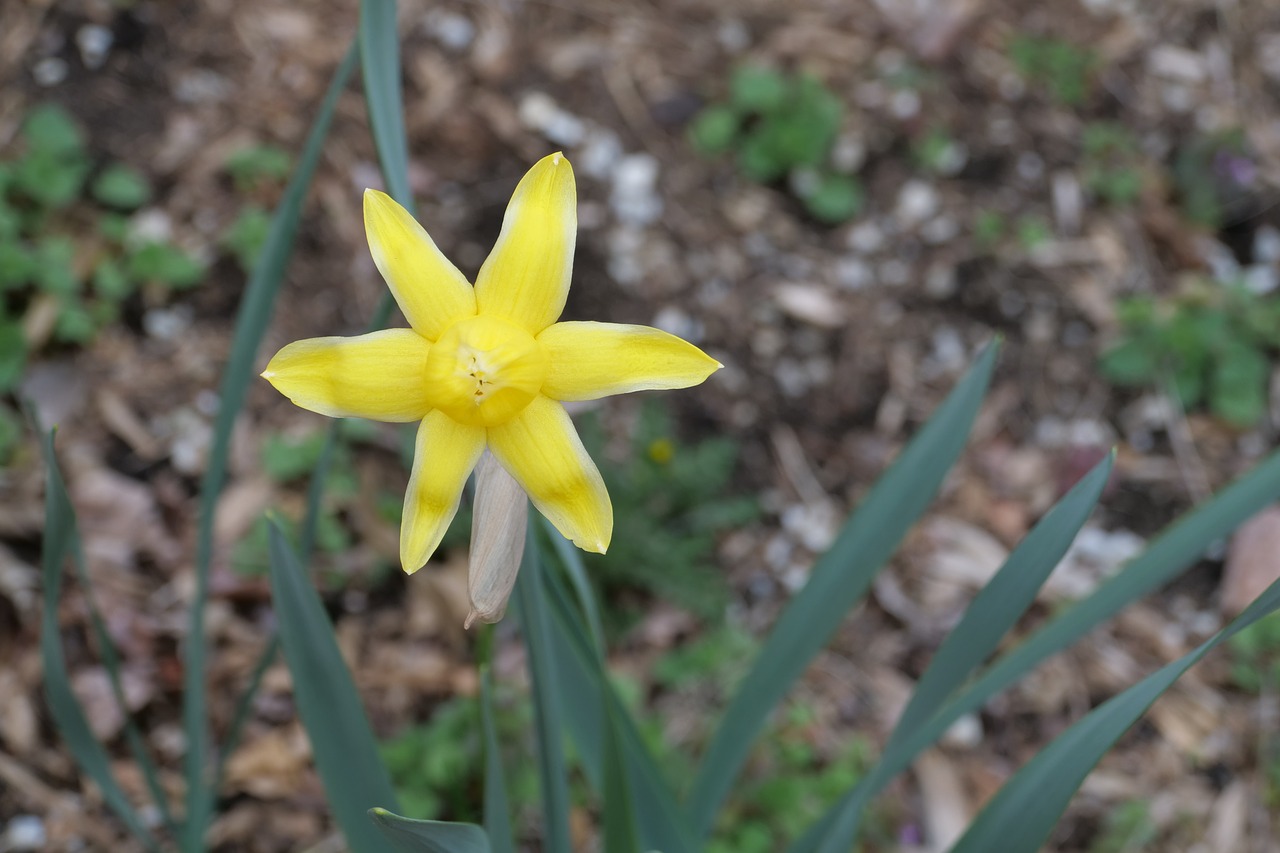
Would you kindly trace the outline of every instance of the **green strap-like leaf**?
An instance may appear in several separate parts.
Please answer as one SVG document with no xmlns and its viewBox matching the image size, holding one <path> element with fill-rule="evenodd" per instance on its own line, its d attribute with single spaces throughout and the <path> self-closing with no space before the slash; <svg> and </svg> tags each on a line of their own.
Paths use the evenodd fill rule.
<svg viewBox="0 0 1280 853">
<path fill-rule="evenodd" d="M 640 840 L 645 850 L 660 850 L 666 853 L 692 853 L 700 848 L 676 802 L 672 791 L 601 664 L 601 657 L 583 627 L 583 616 L 572 604 L 572 596 L 554 572 L 544 571 L 542 576 L 551 617 L 551 633 L 566 703 L 566 716 L 587 776 L 597 791 L 604 791 L 604 764 L 605 710 L 599 701 L 602 695 L 606 698 L 630 785 Z"/>
<path fill-rule="evenodd" d="M 538 747 L 538 766 L 543 808 L 543 849 L 552 853 L 571 853 L 572 847 L 569 829 L 569 801 L 563 739 L 565 729 L 561 701 L 565 697 L 558 675 L 558 663 L 552 651 L 547 614 L 540 577 L 541 568 L 531 527 L 526 538 L 524 555 L 515 590 L 517 609 L 526 648 L 531 679 Z"/>
<path fill-rule="evenodd" d="M 1147 549 L 1088 597 L 1069 607 L 1016 648 L 997 660 L 979 677 L 964 688 L 929 720 L 877 765 L 876 769 L 836 803 L 792 849 L 793 853 L 813 853 L 819 839 L 825 836 L 839 842 L 855 838 L 865 805 L 921 751 L 936 741 L 957 718 L 979 708 L 991 697 L 1004 690 L 1045 659 L 1067 647 L 1127 605 L 1173 579 L 1200 559 L 1207 548 L 1280 496 L 1280 454 L 1279 450 L 1207 503 L 1179 519 L 1149 545 Z"/>
<path fill-rule="evenodd" d="M 781 614 L 760 654 L 737 691 L 719 726 L 694 780 L 687 808 L 689 821 L 704 838 L 711 830 L 718 810 L 767 719 L 856 602 L 864 595 L 879 570 L 926 507 L 962 450 L 990 379 L 998 347 L 990 344 L 976 364 L 866 496 L 829 551 L 817 561 L 807 583 Z"/>
<path fill-rule="evenodd" d="M 936 713 L 946 700 L 996 649 L 1001 640 L 1034 602 L 1038 591 L 1061 560 L 1094 508 L 1111 474 L 1115 456 L 1114 451 L 1076 484 L 1037 524 L 1008 557 L 1000 569 L 974 598 L 959 622 L 939 648 L 918 683 L 883 753 L 890 759 L 895 747 Z"/>
<path fill-rule="evenodd" d="M 1038 851 L 1087 775 L 1113 745 L 1175 681 L 1216 646 L 1280 607 L 1280 580 L 1269 587 L 1237 619 L 1187 655 L 1167 665 L 1090 712 L 1039 753 L 1001 788 L 955 845 L 951 853 L 987 853 L 996 849 L 1006 853 L 1034 853 Z"/>
<path fill-rule="evenodd" d="M 360 12 L 360 32 L 359 39 L 363 82 L 375 145 L 390 195 L 409 210 L 413 210 L 412 195 L 408 179 L 407 140 L 402 110 L 400 54 L 396 22 L 396 0 L 362 0 Z"/>
<path fill-rule="evenodd" d="M 141 820 L 111 772 L 109 758 L 90 727 L 84 710 L 71 688 L 59 628 L 58 607 L 63 577 L 63 568 L 69 556 L 82 560 L 75 516 L 54 450 L 54 432 L 50 431 L 41 437 L 46 471 L 45 518 L 42 546 L 43 609 L 40 630 L 40 641 L 46 699 L 57 729 L 81 768 L 98 786 L 106 803 L 120 818 L 136 838 L 150 851 L 159 851 L 155 838 Z"/>
<path fill-rule="evenodd" d="M 602 705 L 606 708 L 603 757 L 602 823 L 603 849 L 615 853 L 641 853 L 632 788 L 627 772 L 626 759 L 622 746 L 620 724 L 617 718 L 620 712 L 613 707 L 607 696 L 602 692 Z"/>
<path fill-rule="evenodd" d="M 297 707 L 312 746 L 315 763 L 335 819 L 353 850 L 369 853 L 390 848 L 367 818 L 368 809 L 387 806 L 398 808 L 395 794 L 353 681 L 336 642 L 333 627 L 320 600 L 280 528 L 273 522 L 270 526 L 271 589 L 283 651 L 292 678 Z"/>
<path fill-rule="evenodd" d="M 514 837 L 510 820 L 510 807 L 495 719 L 493 689 L 491 673 L 487 663 L 480 670 L 480 698 L 481 720 L 484 743 L 484 816 L 485 830 L 494 853 L 514 853 Z"/>
<path fill-rule="evenodd" d="M 369 809 L 368 816 L 382 836 L 399 853 L 490 853 L 491 849 L 489 841 L 483 829 L 473 824 L 408 819 L 381 808 Z"/>
<path fill-rule="evenodd" d="M 594 593 L 590 584 L 580 551 L 553 526 L 545 517 L 538 514 L 543 531 L 572 585 L 580 607 L 585 617 L 592 641 L 599 652 L 603 656 L 605 643 L 601 617 Z"/>
<path fill-rule="evenodd" d="M 312 179 L 340 95 L 355 65 L 356 52 L 353 48 L 336 71 L 304 146 L 298 164 L 274 215 L 264 246 L 249 280 L 237 316 L 228 363 L 224 371 L 218 409 L 205 473 L 202 479 L 195 559 L 196 581 L 188 624 L 189 632 L 184 651 L 184 689 L 183 726 L 186 739 L 185 773 L 187 790 L 183 848 L 188 853 L 200 853 L 204 848 L 204 835 L 212 813 L 214 794 L 207 768 L 209 740 L 205 678 L 207 666 L 204 613 L 208 596 L 210 563 L 212 558 L 214 513 L 225 479 L 231 432 L 253 376 L 258 347 L 270 319 L 298 231 L 303 201 Z"/>
</svg>

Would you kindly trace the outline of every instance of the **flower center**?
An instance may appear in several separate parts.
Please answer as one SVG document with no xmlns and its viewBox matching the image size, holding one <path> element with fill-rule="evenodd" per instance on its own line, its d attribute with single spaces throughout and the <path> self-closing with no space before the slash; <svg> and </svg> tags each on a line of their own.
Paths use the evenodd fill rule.
<svg viewBox="0 0 1280 853">
<path fill-rule="evenodd" d="M 490 427 L 504 423 L 524 409 L 539 393 L 548 370 L 548 356 L 534 338 L 518 326 L 494 317 L 478 316 L 458 321 L 448 328 L 431 347 L 427 357 L 425 375 L 432 403 L 456 421 L 469 425 Z"/>
</svg>

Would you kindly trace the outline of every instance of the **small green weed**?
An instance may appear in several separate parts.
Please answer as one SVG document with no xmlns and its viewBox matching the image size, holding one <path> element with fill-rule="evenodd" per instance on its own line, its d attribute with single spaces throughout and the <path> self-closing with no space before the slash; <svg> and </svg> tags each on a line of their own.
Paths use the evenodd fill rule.
<svg viewBox="0 0 1280 853">
<path fill-rule="evenodd" d="M 736 443 L 726 438 L 705 439 L 693 445 L 677 445 L 669 416 L 657 403 L 642 405 L 626 462 L 612 464 L 603 450 L 605 439 L 598 418 L 583 418 L 580 433 L 593 457 L 602 460 L 601 471 L 615 505 L 615 531 L 608 555 L 584 555 L 595 579 L 603 588 L 603 600 L 615 610 L 611 625 L 628 622 L 627 614 L 617 607 L 626 592 L 638 590 L 666 599 L 707 619 L 718 619 L 726 599 L 726 586 L 711 558 L 718 534 L 756 519 L 760 511 L 755 500 L 726 493 L 739 454 Z"/>
<path fill-rule="evenodd" d="M 327 478 L 326 499 L 317 518 L 315 547 L 320 554 L 334 557 L 352 548 L 354 536 L 344 517 L 344 510 L 361 497 L 352 445 L 368 439 L 368 423 L 357 419 L 345 419 L 342 423 Z M 275 433 L 265 437 L 261 453 L 262 471 L 274 482 L 281 485 L 301 483 L 318 465 L 327 439 L 327 430 L 319 430 L 298 436 Z M 233 549 L 230 562 L 235 572 L 248 577 L 265 576 L 269 569 L 269 527 L 263 517 Z M 374 495 L 374 503 L 378 514 L 390 524 L 398 524 L 401 509 L 400 498 L 389 489 Z M 294 514 L 277 507 L 272 518 L 281 525 L 291 542 L 297 547 L 300 534 Z M 392 570 L 391 562 L 379 562 L 367 581 L 374 587 Z M 351 576 L 335 574 L 321 578 L 327 583 L 351 585 Z"/>
<path fill-rule="evenodd" d="M 1148 802 L 1140 800 L 1131 800 L 1116 805 L 1106 817 L 1102 831 L 1089 847 L 1090 853 L 1137 853 L 1148 848 L 1157 838 L 1158 829 L 1150 815 Z"/>
<path fill-rule="evenodd" d="M 229 156 L 224 165 L 225 170 L 231 177 L 238 191 L 242 193 L 251 193 L 265 186 L 281 183 L 288 178 L 292 168 L 292 158 L 288 152 L 276 146 L 270 145 L 254 145 L 237 150 Z"/>
<path fill-rule="evenodd" d="M 1243 288 L 1215 286 L 1197 289 L 1167 301 L 1138 296 L 1121 302 L 1118 309 L 1123 332 L 1121 340 L 1102 355 L 1100 366 L 1105 376 L 1115 384 L 1125 386 L 1158 386 L 1168 383 L 1185 409 L 1206 405 L 1211 412 L 1236 427 L 1251 427 L 1266 414 L 1270 358 L 1280 347 L 1280 301 L 1253 294 Z"/>
<path fill-rule="evenodd" d="M 1015 232 L 1019 244 L 1024 251 L 1031 252 L 1048 243 L 1052 237 L 1052 230 L 1044 218 L 1034 214 L 1026 214 L 1019 217 L 1015 224 Z"/>
<path fill-rule="evenodd" d="M 1193 223 L 1215 230 L 1221 227 L 1254 187 L 1257 179 L 1258 167 L 1242 131 L 1237 129 L 1214 134 L 1194 137 L 1178 148 L 1172 168 L 1173 176 L 1184 215 Z"/>
<path fill-rule="evenodd" d="M 1132 133 L 1121 125 L 1105 122 L 1095 122 L 1085 126 L 1082 136 L 1082 181 L 1086 189 L 1097 198 L 1116 206 L 1128 206 L 1136 201 L 1142 189 L 1142 172 L 1139 146 Z"/>
<path fill-rule="evenodd" d="M 143 175 L 123 163 L 109 162 L 96 169 L 79 125 L 60 107 L 45 104 L 30 111 L 22 126 L 15 157 L 0 162 L 0 392 L 10 390 L 18 380 L 31 348 L 44 340 L 28 341 L 22 329 L 28 313 L 53 311 L 48 335 L 55 343 L 85 345 L 105 326 L 118 320 L 122 306 L 139 288 L 178 289 L 195 286 L 204 278 L 205 265 L 170 243 L 131 236 L 128 216 L 151 199 L 152 189 Z"/>
<path fill-rule="evenodd" d="M 1272 691 L 1280 690 L 1280 616 L 1272 616 L 1261 620 L 1228 640 L 1232 664 L 1231 676 L 1237 687 L 1249 693 L 1261 693 L 1265 688 Z"/>
<path fill-rule="evenodd" d="M 1044 87 L 1057 102 L 1067 106 L 1077 106 L 1083 103 L 1091 91 L 1100 60 L 1094 52 L 1054 37 L 1042 37 L 1020 34 L 1009 40 L 1007 54 L 1021 76 L 1030 83 Z"/>
<path fill-rule="evenodd" d="M 751 180 L 767 185 L 787 178 L 791 190 L 814 218 L 829 225 L 847 221 L 862 209 L 865 192 L 855 176 L 838 172 L 829 166 L 830 155 L 843 119 L 843 103 L 817 79 L 808 75 L 791 75 L 758 66 L 741 66 L 732 75 L 728 100 L 708 106 L 695 120 L 688 131 L 694 147 L 707 156 L 734 154 L 740 171 Z"/>
<path fill-rule="evenodd" d="M 865 738 L 854 736 L 845 740 L 838 753 L 828 758 L 822 756 L 817 746 L 816 716 L 811 708 L 800 702 L 794 702 L 785 708 L 769 737 L 762 740 L 752 759 L 754 771 L 729 802 L 719 823 L 716 835 L 708 846 L 709 853 L 766 853 L 786 849 L 844 792 L 848 791 L 873 766 L 873 750 Z M 874 824 L 869 834 L 878 834 Z"/>
<path fill-rule="evenodd" d="M 482 800 L 484 756 L 478 705 L 473 697 L 455 697 L 438 705 L 427 723 L 412 727 L 381 745 L 381 753 L 390 773 L 405 814 L 424 819 L 443 819 L 481 822 L 483 817 L 476 808 Z M 516 755 L 528 755 L 523 750 L 532 724 L 532 706 L 527 696 L 516 697 L 504 694 L 500 686 L 495 708 L 497 739 L 504 751 L 505 779 L 514 810 L 517 814 L 529 811 L 538 803 L 538 784 L 535 768 L 531 762 L 514 760 Z"/>
<path fill-rule="evenodd" d="M 934 126 L 912 143 L 911 154 L 916 166 L 924 172 L 940 176 L 953 174 L 963 165 L 964 157 L 960 145 L 943 126 Z"/>
</svg>

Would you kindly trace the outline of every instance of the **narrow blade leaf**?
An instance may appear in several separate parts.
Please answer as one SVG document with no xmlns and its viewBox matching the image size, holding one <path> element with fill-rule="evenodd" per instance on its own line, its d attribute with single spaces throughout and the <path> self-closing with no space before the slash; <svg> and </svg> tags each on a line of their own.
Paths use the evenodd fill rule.
<svg viewBox="0 0 1280 853">
<path fill-rule="evenodd" d="M 604 793 L 605 764 L 604 747 L 605 727 L 611 724 L 615 729 L 632 794 L 638 832 L 643 849 L 675 853 L 692 853 L 700 848 L 675 800 L 674 794 L 625 706 L 601 665 L 602 658 L 583 627 L 583 615 L 572 605 L 572 596 L 554 572 L 544 571 L 542 576 L 551 617 L 551 635 L 556 649 L 562 688 L 566 697 L 567 719 L 587 776 L 597 791 Z M 600 696 L 606 697 L 608 710 L 600 703 Z"/>
<path fill-rule="evenodd" d="M 556 660 L 552 650 L 540 574 L 541 569 L 532 530 L 526 536 L 525 554 L 515 592 L 518 612 L 526 647 L 531 678 L 538 746 L 538 765 L 543 808 L 544 849 L 552 853 L 571 853 L 572 847 L 569 829 L 569 803 L 566 766 L 563 752 L 564 722 L 560 701 L 565 694 L 559 683 Z"/>
<path fill-rule="evenodd" d="M 930 718 L 945 701 L 996 648 L 1001 640 L 1034 602 L 1038 591 L 1061 560 L 1094 508 L 1111 474 L 1115 456 L 1114 451 L 1076 484 L 1040 521 L 1007 558 L 1004 564 L 973 600 L 960 621 L 939 648 L 917 685 L 895 728 L 885 752 L 886 758 L 890 757 L 896 745 Z"/>
<path fill-rule="evenodd" d="M 792 849 L 793 853 L 808 853 L 819 849 L 817 840 L 825 836 L 832 842 L 831 851 L 855 837 L 865 805 L 920 752 L 936 741 L 958 717 L 975 710 L 1047 658 L 1070 645 L 1129 604 L 1170 581 L 1199 560 L 1209 546 L 1280 496 L 1280 452 L 1275 453 L 1205 504 L 1177 520 L 1141 554 L 1089 596 L 1064 611 L 1028 639 L 992 664 L 984 673 L 965 687 L 928 721 L 908 737 L 865 778 L 829 810 Z"/>
<path fill-rule="evenodd" d="M 484 816 L 485 830 L 494 853 L 514 853 L 514 837 L 510 821 L 510 807 L 495 720 L 492 677 L 487 665 L 480 671 L 480 708 L 485 757 L 484 794 Z"/>
<path fill-rule="evenodd" d="M 367 819 L 368 809 L 381 806 L 398 807 L 388 772 L 381 759 L 358 693 L 335 640 L 333 628 L 320 600 L 279 527 L 273 523 L 270 529 L 271 587 L 283 652 L 291 674 L 298 710 L 311 743 L 315 762 L 335 818 L 352 849 L 363 851 L 389 850 L 384 838 Z"/>
<path fill-rule="evenodd" d="M 399 853 L 490 853 L 491 848 L 484 830 L 473 824 L 407 819 L 381 808 L 369 809 L 368 815 L 379 833 Z"/>
<path fill-rule="evenodd" d="M 409 185 L 407 140 L 402 111 L 400 52 L 396 23 L 396 0 L 362 0 L 360 12 L 360 30 L 359 39 L 362 75 L 374 141 L 390 195 L 407 209 L 412 210 L 412 193 Z"/>
<path fill-rule="evenodd" d="M 71 688 L 59 630 L 58 607 L 63 577 L 63 568 L 69 556 L 82 561 L 74 511 L 55 454 L 53 440 L 54 432 L 43 434 L 43 452 L 46 470 L 45 521 L 42 544 L 43 609 L 40 630 L 40 641 L 46 699 L 55 724 L 79 766 L 98 786 L 106 803 L 119 817 L 133 835 L 152 851 L 159 849 L 151 832 L 142 822 L 112 773 L 108 756 L 90 728 L 85 711 Z"/>
<path fill-rule="evenodd" d="M 244 401 L 259 346 L 271 316 L 298 231 L 303 201 L 314 175 L 339 96 L 355 66 L 356 52 L 353 48 L 338 67 L 307 138 L 296 169 L 275 212 L 262 252 L 249 280 L 237 316 L 228 363 L 224 371 L 212 441 L 201 486 L 195 560 L 196 579 L 184 652 L 184 689 L 183 726 L 187 744 L 184 772 L 187 787 L 186 816 L 182 847 L 188 853 L 198 853 L 204 849 L 204 835 L 212 813 L 213 790 L 207 769 L 209 746 L 205 676 L 207 670 L 204 613 L 207 602 L 216 505 L 225 479 L 231 432 Z"/>
<path fill-rule="evenodd" d="M 693 782 L 687 810 L 691 822 L 702 837 L 710 833 L 717 812 L 768 717 L 827 641 L 851 608 L 864 595 L 879 570 L 929 503 L 963 448 L 990 380 L 997 349 L 993 343 L 871 490 L 828 551 L 817 561 L 805 586 L 783 611 L 758 657 L 735 694 Z"/>
<path fill-rule="evenodd" d="M 1280 607 L 1280 580 L 1269 587 L 1235 620 L 1200 646 L 1097 707 L 1050 744 L 1007 781 L 952 849 L 952 853 L 983 853 L 998 849 L 1004 853 L 1034 853 L 1038 851 L 1087 775 L 1115 743 L 1171 685 L 1216 646 Z"/>
</svg>

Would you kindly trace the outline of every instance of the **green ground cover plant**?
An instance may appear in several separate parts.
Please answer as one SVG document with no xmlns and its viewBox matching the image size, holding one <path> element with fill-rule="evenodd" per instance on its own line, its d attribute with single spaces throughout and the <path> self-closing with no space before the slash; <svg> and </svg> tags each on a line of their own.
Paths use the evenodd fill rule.
<svg viewBox="0 0 1280 853">
<path fill-rule="evenodd" d="M 863 207 L 864 191 L 856 176 L 838 171 L 829 161 L 845 113 L 841 101 L 815 77 L 748 65 L 735 70 L 730 80 L 728 98 L 705 108 L 690 126 L 689 137 L 695 148 L 706 156 L 732 155 L 741 173 L 750 180 L 767 185 L 785 180 L 806 211 L 820 222 L 835 224 L 852 219 Z"/>
<path fill-rule="evenodd" d="M 1137 296 L 1119 303 L 1118 310 L 1122 337 L 1101 356 L 1100 366 L 1105 376 L 1117 386 L 1168 388 L 1186 410 L 1204 407 L 1228 423 L 1243 428 L 1255 426 L 1267 411 L 1271 359 L 1280 351 L 1280 302 L 1269 296 L 1255 294 L 1239 286 L 1223 286 L 1206 280 L 1173 297 Z"/>
</svg>

